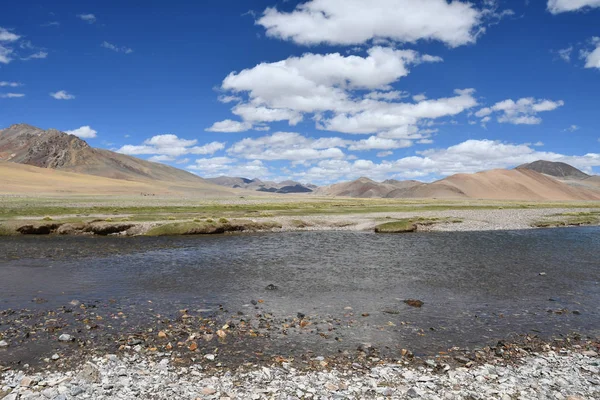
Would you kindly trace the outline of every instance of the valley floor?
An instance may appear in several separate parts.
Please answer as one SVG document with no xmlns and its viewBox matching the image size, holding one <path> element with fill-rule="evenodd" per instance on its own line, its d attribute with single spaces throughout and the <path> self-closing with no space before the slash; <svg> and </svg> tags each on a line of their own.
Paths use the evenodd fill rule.
<svg viewBox="0 0 600 400">
<path fill-rule="evenodd" d="M 600 225 L 600 202 L 539 202 L 419 200 L 320 198 L 308 196 L 247 198 L 243 197 L 206 200 L 142 197 L 40 197 L 0 196 L 0 236 L 23 233 L 36 234 L 58 233 L 63 234 L 117 234 L 126 236 L 147 235 L 152 236 L 266 231 L 335 230 L 373 231 L 378 225 L 391 222 L 404 222 L 420 231 L 472 231 L 529 229 L 539 227 Z"/>
</svg>

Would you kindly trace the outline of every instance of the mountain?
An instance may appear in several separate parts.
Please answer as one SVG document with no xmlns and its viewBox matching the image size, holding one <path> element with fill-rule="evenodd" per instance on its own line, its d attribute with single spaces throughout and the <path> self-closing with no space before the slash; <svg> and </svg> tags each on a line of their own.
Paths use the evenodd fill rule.
<svg viewBox="0 0 600 400">
<path fill-rule="evenodd" d="M 520 169 L 518 170 L 495 170 L 485 171 L 473 174 L 457 174 L 438 181 L 408 190 L 403 197 L 463 198 L 476 199 L 511 200 L 536 201 L 540 200 L 551 201 L 600 200 L 600 192 L 596 192 L 583 188 L 573 187 L 550 177 L 531 170 Z"/>
<path fill-rule="evenodd" d="M 565 163 L 540 160 L 531 163 L 520 165 L 515 169 L 520 170 L 525 169 L 535 171 L 539 173 L 561 179 L 576 179 L 585 180 L 591 176 L 570 165 Z"/>
<path fill-rule="evenodd" d="M 289 180 L 281 182 L 263 181 L 259 179 L 250 179 L 238 177 L 233 177 L 221 176 L 214 178 L 207 178 L 206 180 L 211 183 L 232 188 L 241 188 L 249 190 L 253 190 L 261 192 L 278 193 L 286 194 L 291 193 L 311 193 L 317 187 L 313 185 L 307 185 L 297 182 Z"/>
<path fill-rule="evenodd" d="M 166 165 L 151 162 L 106 150 L 92 148 L 84 141 L 77 137 L 54 129 L 44 130 L 25 124 L 16 124 L 0 131 L 0 161 L 7 161 L 39 167 L 116 179 L 136 181 L 165 181 L 175 183 L 190 183 L 207 184 L 205 180 L 194 174 Z"/>
<path fill-rule="evenodd" d="M 361 178 L 351 182 L 340 183 L 317 189 L 315 193 L 320 195 L 368 198 L 372 197 L 391 198 L 489 199 L 494 200 L 553 201 L 600 200 L 600 180 L 595 177 L 588 177 L 577 186 L 569 184 L 554 178 L 526 168 L 521 168 L 512 170 L 495 170 L 485 171 L 473 174 L 458 174 L 430 183 L 424 183 L 416 181 L 403 181 L 389 180 L 379 183 L 367 178 Z M 598 185 L 593 188 L 592 183 Z"/>
</svg>

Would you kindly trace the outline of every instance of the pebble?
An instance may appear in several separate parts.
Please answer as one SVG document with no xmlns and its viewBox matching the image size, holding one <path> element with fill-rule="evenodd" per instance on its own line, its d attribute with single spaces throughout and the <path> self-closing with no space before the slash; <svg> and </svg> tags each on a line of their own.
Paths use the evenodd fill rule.
<svg viewBox="0 0 600 400">
<path fill-rule="evenodd" d="M 0 348 L 4 348 L 9 346 L 8 342 L 4 340 L 0 340 Z"/>
<path fill-rule="evenodd" d="M 73 340 L 72 336 L 68 334 L 61 334 L 58 340 L 62 342 L 68 342 Z"/>
<path fill-rule="evenodd" d="M 469 369 L 460 366 L 442 371 L 418 364 L 387 364 L 383 362 L 375 366 L 358 368 L 330 365 L 331 369 L 313 370 L 301 370 L 276 364 L 271 366 L 257 365 L 238 370 L 209 370 L 207 361 L 200 359 L 194 364 L 179 368 L 170 358 L 151 359 L 144 353 L 123 354 L 119 356 L 93 357 L 80 367 L 62 371 L 46 371 L 34 374 L 12 370 L 0 372 L 0 393 L 11 392 L 4 399 L 58 400 L 91 399 L 172 399 L 176 398 L 195 399 L 347 399 L 351 398 L 370 399 L 396 398 L 401 399 L 544 399 L 567 400 L 600 399 L 600 385 L 596 384 L 599 371 L 597 358 L 586 355 L 579 349 L 575 351 L 550 351 L 521 359 L 514 365 L 500 362 L 474 366 Z"/>
</svg>

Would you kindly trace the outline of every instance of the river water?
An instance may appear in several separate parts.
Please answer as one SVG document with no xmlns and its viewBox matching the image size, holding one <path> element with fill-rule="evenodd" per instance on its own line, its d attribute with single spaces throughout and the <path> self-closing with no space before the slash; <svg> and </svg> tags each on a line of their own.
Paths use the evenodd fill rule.
<svg viewBox="0 0 600 400">
<path fill-rule="evenodd" d="M 245 312 L 260 300 L 260 307 L 273 315 L 292 318 L 300 312 L 314 319 L 343 319 L 335 341 L 303 337 L 285 340 L 302 341 L 298 346 L 313 351 L 355 348 L 358 343 L 367 342 L 392 349 L 409 348 L 418 353 L 438 351 L 452 346 L 469 347 L 478 346 L 519 334 L 536 334 L 543 337 L 577 332 L 583 335 L 597 335 L 600 330 L 600 228 L 573 228 L 566 229 L 484 232 L 451 232 L 387 235 L 353 232 L 293 232 L 289 233 L 155 238 L 27 237 L 1 238 L 0 243 L 0 309 L 51 309 L 63 306 L 73 300 L 102 304 L 110 302 L 131 308 L 152 306 L 153 313 L 173 313 L 182 308 L 206 310 L 224 309 Z M 421 308 L 409 307 L 404 299 L 419 299 L 425 303 Z M 277 290 L 266 290 L 267 285 L 274 285 Z"/>
</svg>

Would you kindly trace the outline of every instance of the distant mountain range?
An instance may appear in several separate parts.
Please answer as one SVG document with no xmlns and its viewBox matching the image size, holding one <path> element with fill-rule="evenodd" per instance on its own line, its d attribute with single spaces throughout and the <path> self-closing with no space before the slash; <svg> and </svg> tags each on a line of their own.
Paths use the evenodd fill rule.
<svg viewBox="0 0 600 400">
<path fill-rule="evenodd" d="M 238 177 L 233 177 L 221 176 L 214 178 L 207 178 L 206 180 L 215 184 L 232 188 L 239 188 L 264 192 L 287 194 L 292 193 L 311 193 L 318 186 L 309 184 L 306 185 L 295 181 L 287 180 L 282 182 L 262 181 L 259 179 L 250 179 Z"/>
<path fill-rule="evenodd" d="M 147 192 L 169 195 L 182 194 L 209 196 L 237 196 L 250 191 L 279 194 L 310 194 L 320 196 L 336 196 L 366 198 L 443 198 L 466 199 L 545 200 L 600 200 L 600 177 L 589 175 L 567 164 L 542 160 L 520 166 L 512 170 L 492 170 L 469 174 L 458 174 L 430 183 L 409 180 L 405 181 L 389 180 L 379 182 L 364 178 L 323 187 L 291 181 L 276 182 L 226 176 L 204 179 L 192 173 L 162 164 L 147 161 L 106 150 L 93 148 L 79 138 L 54 129 L 44 130 L 25 124 L 16 124 L 0 131 L 0 192 L 5 193 L 28 191 L 72 193 L 97 193 L 116 194 Z"/>
<path fill-rule="evenodd" d="M 538 161 L 533 163 L 522 165 L 513 170 L 494 170 L 484 171 L 473 174 L 457 174 L 431 183 L 389 180 L 380 183 L 364 177 L 351 182 L 345 182 L 319 188 L 315 191 L 316 195 L 367 198 L 434 198 L 479 199 L 534 200 L 600 200 L 600 177 L 588 175 L 568 164 L 545 161 Z"/>
</svg>

